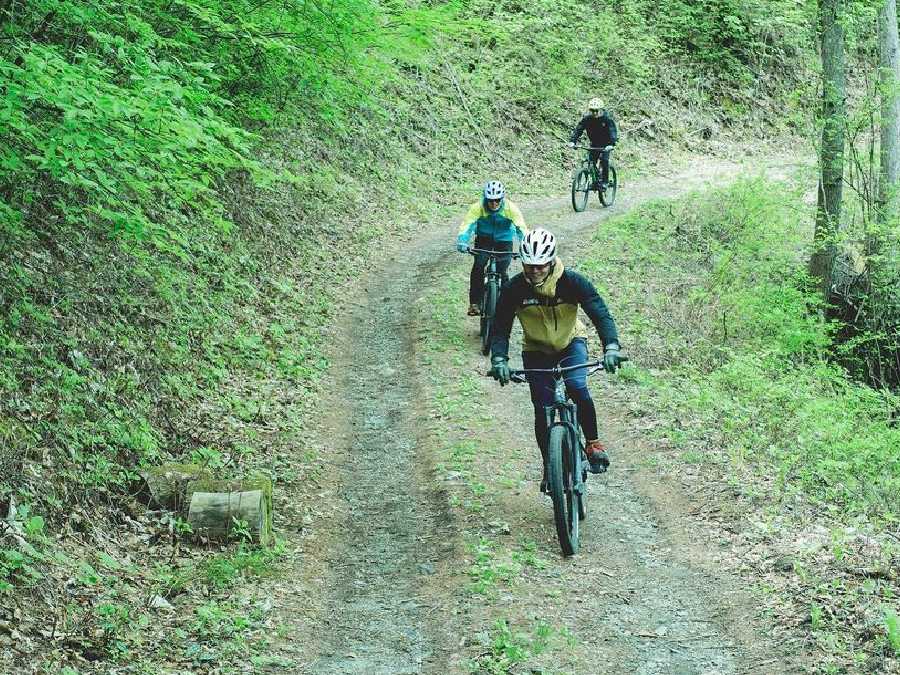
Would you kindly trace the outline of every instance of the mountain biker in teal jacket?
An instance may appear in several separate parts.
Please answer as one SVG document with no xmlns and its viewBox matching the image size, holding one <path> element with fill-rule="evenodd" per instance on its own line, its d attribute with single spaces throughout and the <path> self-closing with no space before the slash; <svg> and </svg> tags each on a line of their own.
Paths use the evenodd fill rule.
<svg viewBox="0 0 900 675">
<path fill-rule="evenodd" d="M 616 123 L 604 108 L 602 100 L 598 98 L 592 98 L 588 104 L 588 113 L 584 115 L 571 134 L 570 146 L 574 148 L 582 134 L 586 131 L 592 148 L 603 148 L 616 145 L 618 138 L 618 133 Z M 603 185 L 607 185 L 609 172 L 609 150 L 596 149 L 588 151 L 590 159 L 596 168 L 599 160 L 599 168 Z"/>
<path fill-rule="evenodd" d="M 499 251 L 513 251 L 513 241 L 520 242 L 528 230 L 521 212 L 514 203 L 506 198 L 504 185 L 499 181 L 492 180 L 485 185 L 481 200 L 471 205 L 462 220 L 457 237 L 457 251 L 464 253 L 468 252 L 474 239 L 474 248 Z M 484 269 L 487 262 L 487 254 L 476 254 L 470 274 L 469 299 L 469 316 L 476 316 L 480 314 L 480 304 L 484 289 Z M 504 284 L 508 279 L 508 269 L 511 262 L 511 256 L 500 256 L 497 260 L 497 270 L 501 275 Z"/>
<path fill-rule="evenodd" d="M 509 339 L 514 317 L 518 317 L 523 331 L 522 361 L 525 369 L 544 369 L 588 362 L 587 329 L 577 317 L 578 309 L 582 309 L 594 325 L 604 347 L 603 368 L 613 373 L 626 358 L 620 356 L 617 328 L 607 307 L 594 286 L 585 276 L 565 268 L 557 254 L 555 237 L 545 229 L 536 229 L 526 235 L 519 250 L 523 271 L 503 286 L 497 306 L 491 350 L 491 375 L 504 386 L 511 379 L 508 361 Z M 601 473 L 610 465 L 607 450 L 599 440 L 596 411 L 587 383 L 587 368 L 567 372 L 564 377 L 568 394 L 577 406 L 578 418 L 586 440 L 585 450 L 593 473 Z M 529 373 L 528 378 L 534 410 L 535 436 L 544 461 L 544 475 L 540 490 L 546 493 L 548 431 L 544 408 L 553 403 L 554 387 L 552 375 L 548 373 Z"/>
</svg>

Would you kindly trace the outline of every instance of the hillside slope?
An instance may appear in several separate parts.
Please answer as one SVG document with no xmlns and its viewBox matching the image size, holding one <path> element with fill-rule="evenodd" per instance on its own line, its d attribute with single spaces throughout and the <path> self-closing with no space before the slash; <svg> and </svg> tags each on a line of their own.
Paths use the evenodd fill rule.
<svg viewBox="0 0 900 675">
<path fill-rule="evenodd" d="M 105 673 L 116 663 L 154 671 L 173 650 L 204 662 L 192 646 L 225 633 L 233 589 L 242 577 L 265 571 L 274 555 L 242 548 L 201 551 L 183 547 L 183 522 L 135 499 L 140 469 L 169 460 L 197 462 L 222 477 L 262 473 L 278 480 L 311 480 L 322 467 L 311 449 L 286 468 L 277 464 L 288 448 L 303 446 L 336 316 L 347 301 L 342 289 L 373 256 L 386 256 L 396 236 L 414 236 L 420 223 L 457 211 L 488 175 L 502 178 L 515 196 L 561 189 L 572 161 L 561 146 L 588 96 L 604 96 L 624 132 L 619 157 L 636 173 L 653 158 L 722 150 L 765 127 L 777 107 L 807 78 L 811 54 L 803 34 L 809 21 L 789 3 L 733 2 L 627 2 L 586 16 L 578 3 L 458 3 L 430 6 L 344 1 L 326 10 L 305 3 L 115 2 L 41 2 L 0 4 L 4 40 L 11 48 L 0 57 L 0 302 L 0 431 L 0 512 L 6 515 L 0 573 L 0 611 L 11 635 L 8 667 L 57 670 L 67 663 Z M 147 607 L 183 593 L 192 599 L 177 637 L 152 629 Z"/>
</svg>

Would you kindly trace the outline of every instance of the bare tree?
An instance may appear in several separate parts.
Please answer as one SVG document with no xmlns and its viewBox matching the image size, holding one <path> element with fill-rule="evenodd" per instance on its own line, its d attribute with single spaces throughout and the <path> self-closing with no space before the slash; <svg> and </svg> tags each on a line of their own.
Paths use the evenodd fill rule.
<svg viewBox="0 0 900 675">
<path fill-rule="evenodd" d="M 818 280 L 822 296 L 828 300 L 831 293 L 836 247 L 836 238 L 840 221 L 844 162 L 846 115 L 845 98 L 846 87 L 845 76 L 844 35 L 842 24 L 844 9 L 843 0 L 819 0 L 819 16 L 821 32 L 821 48 L 823 71 L 823 125 L 821 145 L 821 172 L 819 182 L 813 253 L 809 265 L 811 275 Z"/>
<path fill-rule="evenodd" d="M 878 21 L 879 75 L 881 94 L 880 163 L 878 202 L 879 221 L 882 225 L 895 222 L 900 214 L 898 207 L 898 179 L 900 179 L 900 43 L 898 43 L 898 33 L 896 0 L 885 0 L 879 13 Z"/>
</svg>

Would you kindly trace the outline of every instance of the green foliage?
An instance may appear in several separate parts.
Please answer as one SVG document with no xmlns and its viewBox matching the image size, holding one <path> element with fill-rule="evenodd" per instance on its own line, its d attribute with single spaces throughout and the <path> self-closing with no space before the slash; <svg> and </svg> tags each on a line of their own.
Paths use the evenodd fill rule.
<svg viewBox="0 0 900 675">
<path fill-rule="evenodd" d="M 491 632 L 490 653 L 483 656 L 477 661 L 477 671 L 481 673 L 494 673 L 498 674 L 511 672 L 516 665 L 524 662 L 545 652 L 552 646 L 551 642 L 556 632 L 551 626 L 542 621 L 537 621 L 531 634 L 523 631 L 514 631 L 506 619 L 499 619 L 495 623 Z M 566 633 L 560 630 L 560 634 L 565 638 Z"/>
<path fill-rule="evenodd" d="M 243 577 L 262 575 L 269 571 L 274 563 L 283 553 L 283 549 L 279 546 L 271 548 L 254 548 L 242 542 L 233 553 L 220 555 L 206 562 L 204 566 L 204 572 L 205 582 L 211 587 L 217 589 L 227 588 Z"/>
<path fill-rule="evenodd" d="M 59 0 L 41 0 L 0 10 L 5 47 L 0 63 L 0 75 L 5 83 L 0 100 L 0 210 L 3 223 L 61 222 L 83 228 L 100 221 L 120 232 L 153 239 L 161 249 L 178 251 L 183 244 L 172 224 L 196 217 L 225 228 L 224 205 L 217 188 L 230 173 L 249 170 L 262 182 L 275 178 L 250 157 L 254 137 L 247 126 L 278 121 L 302 106 L 324 121 L 333 120 L 369 97 L 367 85 L 385 71 L 381 50 L 391 47 L 411 59 L 448 10 L 400 10 L 387 28 L 389 14 L 368 0 L 340 0 L 325 7 L 296 0 L 274 4 L 244 1 L 224 3 L 214 0 L 63 2 Z"/>
<path fill-rule="evenodd" d="M 703 0 L 696 2 L 681 0 L 665 0 L 658 3 L 650 3 L 648 7 L 652 22 L 656 23 L 658 32 L 668 50 L 704 67 L 719 72 L 725 83 L 740 86 L 751 85 L 761 71 L 776 72 L 790 63 L 798 53 L 806 52 L 813 37 L 815 3 L 761 0 Z"/>
<path fill-rule="evenodd" d="M 894 609 L 887 607 L 884 610 L 884 622 L 889 644 L 895 655 L 900 657 L 900 621 Z"/>
<path fill-rule="evenodd" d="M 471 588 L 474 593 L 481 594 L 488 594 L 494 591 L 497 583 L 512 584 L 521 572 L 522 565 L 514 560 L 509 562 L 497 559 L 496 545 L 489 540 L 482 537 L 478 542 L 470 546 L 470 551 L 473 556 L 473 560 L 468 572 L 470 578 L 472 582 Z"/>
<path fill-rule="evenodd" d="M 751 179 L 714 195 L 691 195 L 679 204 L 654 204 L 621 219 L 597 237 L 603 241 L 585 267 L 603 276 L 617 259 L 629 260 L 634 285 L 622 287 L 611 301 L 643 365 L 669 370 L 670 379 L 647 381 L 657 389 L 658 412 L 679 426 L 666 432 L 668 439 L 696 446 L 703 439 L 737 461 L 755 463 L 777 477 L 783 495 L 799 489 L 823 504 L 892 521 L 900 511 L 900 468 L 896 456 L 900 433 L 891 419 L 899 398 L 855 383 L 842 368 L 828 362 L 834 328 L 818 319 L 819 305 L 805 278 L 802 248 L 808 233 L 798 229 L 797 196 L 791 186 Z"/>
</svg>

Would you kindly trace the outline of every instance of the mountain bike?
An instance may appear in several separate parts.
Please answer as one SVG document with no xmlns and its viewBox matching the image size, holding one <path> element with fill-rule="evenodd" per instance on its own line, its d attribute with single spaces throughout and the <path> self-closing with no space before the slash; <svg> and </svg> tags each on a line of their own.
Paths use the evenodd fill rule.
<svg viewBox="0 0 900 675">
<path fill-rule="evenodd" d="M 588 463 L 585 453 L 585 439 L 578 423 L 576 404 L 567 396 L 564 375 L 568 372 L 587 367 L 587 376 L 602 369 L 602 361 L 596 360 L 578 365 L 545 369 L 520 369 L 511 371 L 510 381 L 527 382 L 527 375 L 531 373 L 552 373 L 555 382 L 554 402 L 544 408 L 548 431 L 548 464 L 547 469 L 548 487 L 553 505 L 555 525 L 562 552 L 565 556 L 575 555 L 579 547 L 580 530 L 579 524 L 586 516 L 586 485 Z"/>
<path fill-rule="evenodd" d="M 501 256 L 508 256 L 512 259 L 518 258 L 520 254 L 510 251 L 498 251 L 473 248 L 468 248 L 469 253 L 473 255 L 484 254 L 488 256 L 484 271 L 484 289 L 480 306 L 481 317 L 480 324 L 481 352 L 485 355 L 489 353 L 496 307 L 502 283 L 502 278 L 497 268 L 497 259 Z"/>
<path fill-rule="evenodd" d="M 571 188 L 571 199 L 573 208 L 577 213 L 585 210 L 590 192 L 596 189 L 601 204 L 608 207 L 614 203 L 617 190 L 617 171 L 611 160 L 611 154 L 614 146 L 610 145 L 603 147 L 580 147 L 584 152 L 584 156 L 574 175 Z M 610 151 L 608 180 L 605 185 L 601 182 L 600 171 L 590 159 L 591 150 Z"/>
</svg>

